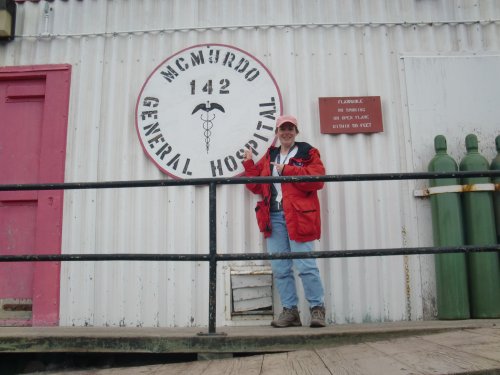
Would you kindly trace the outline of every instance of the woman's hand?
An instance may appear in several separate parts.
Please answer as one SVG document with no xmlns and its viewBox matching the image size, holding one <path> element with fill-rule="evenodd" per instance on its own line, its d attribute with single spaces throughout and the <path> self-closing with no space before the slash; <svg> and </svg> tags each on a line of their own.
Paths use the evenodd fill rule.
<svg viewBox="0 0 500 375">
<path fill-rule="evenodd" d="M 252 160 L 252 152 L 251 148 L 248 148 L 244 150 L 244 161 Z"/>
</svg>

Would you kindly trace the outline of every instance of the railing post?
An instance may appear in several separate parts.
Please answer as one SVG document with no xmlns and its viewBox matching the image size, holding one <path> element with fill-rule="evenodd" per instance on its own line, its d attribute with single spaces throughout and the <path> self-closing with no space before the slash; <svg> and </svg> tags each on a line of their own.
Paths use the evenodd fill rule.
<svg viewBox="0 0 500 375">
<path fill-rule="evenodd" d="M 216 186 L 214 183 L 210 183 L 209 188 L 209 242 L 210 250 L 209 273 L 209 334 L 215 334 L 216 330 L 216 289 L 217 267 L 216 255 L 217 249 L 216 250 L 217 239 L 216 216 Z"/>
<path fill-rule="evenodd" d="M 217 274 L 217 238 L 216 215 L 216 183 L 212 182 L 209 185 L 209 260 L 209 315 L 208 319 L 209 323 L 208 328 L 208 335 L 216 335 L 216 296 Z M 200 335 L 204 335 L 202 332 Z"/>
</svg>

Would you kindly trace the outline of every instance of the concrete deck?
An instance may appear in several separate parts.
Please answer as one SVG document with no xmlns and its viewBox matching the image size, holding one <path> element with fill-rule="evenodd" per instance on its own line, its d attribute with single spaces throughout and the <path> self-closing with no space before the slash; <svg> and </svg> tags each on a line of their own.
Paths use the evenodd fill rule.
<svg viewBox="0 0 500 375">
<path fill-rule="evenodd" d="M 218 327 L 217 332 L 225 335 L 199 336 L 200 328 L 169 329 L 165 328 L 108 328 L 86 327 L 22 328 L 6 327 L 0 328 L 0 353 L 55 353 L 59 352 L 104 353 L 196 353 L 209 360 L 137 367 L 70 372 L 77 374 L 223 374 L 426 374 L 475 373 L 500 374 L 500 319 L 484 320 L 409 322 L 370 324 L 335 325 L 319 329 L 305 327 L 281 329 L 266 327 Z M 252 356 L 224 359 L 209 359 L 242 354 L 251 352 Z"/>
</svg>

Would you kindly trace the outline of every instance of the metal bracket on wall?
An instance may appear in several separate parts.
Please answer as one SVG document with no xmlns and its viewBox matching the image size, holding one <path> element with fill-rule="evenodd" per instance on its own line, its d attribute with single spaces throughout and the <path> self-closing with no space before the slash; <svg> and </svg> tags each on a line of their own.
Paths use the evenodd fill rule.
<svg viewBox="0 0 500 375">
<path fill-rule="evenodd" d="M 500 184 L 486 183 L 482 183 L 480 184 L 452 185 L 440 186 L 414 190 L 414 197 L 425 198 L 435 194 L 450 193 L 478 192 L 483 191 L 500 191 Z"/>
</svg>

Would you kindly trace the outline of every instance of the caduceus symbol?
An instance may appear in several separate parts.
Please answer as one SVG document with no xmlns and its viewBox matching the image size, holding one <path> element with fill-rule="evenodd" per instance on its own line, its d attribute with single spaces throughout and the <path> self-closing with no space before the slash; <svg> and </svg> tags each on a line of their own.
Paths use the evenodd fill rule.
<svg viewBox="0 0 500 375">
<path fill-rule="evenodd" d="M 215 117 L 215 113 L 209 113 L 214 110 L 218 110 L 225 114 L 224 108 L 220 104 L 214 103 L 210 103 L 208 100 L 206 103 L 202 103 L 197 105 L 192 112 L 192 115 L 199 111 L 203 111 L 200 116 L 200 118 L 203 122 L 203 126 L 204 132 L 205 142 L 207 153 L 208 155 L 210 141 L 211 131 L 213 125 L 213 121 Z"/>
</svg>

